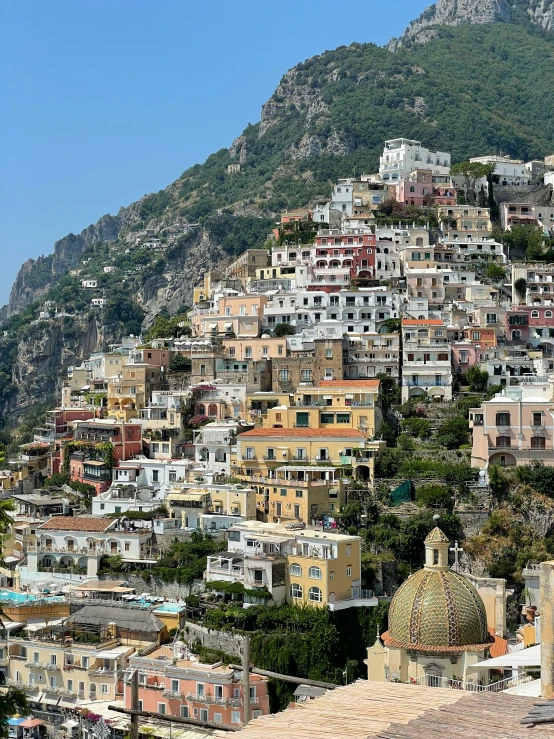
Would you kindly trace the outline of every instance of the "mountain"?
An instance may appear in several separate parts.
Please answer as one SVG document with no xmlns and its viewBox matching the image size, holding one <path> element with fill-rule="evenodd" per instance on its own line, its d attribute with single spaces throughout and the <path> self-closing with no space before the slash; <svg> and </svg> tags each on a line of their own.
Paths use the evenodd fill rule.
<svg viewBox="0 0 554 739">
<path fill-rule="evenodd" d="M 33 325 L 39 302 L 51 298 L 59 309 L 71 314 L 86 337 L 93 322 L 95 339 L 70 342 L 59 369 L 80 356 L 80 345 L 99 346 L 120 331 L 147 325 L 164 306 L 171 312 L 190 302 L 191 290 L 203 270 L 224 262 L 247 247 L 262 244 L 281 209 L 301 206 L 329 194 L 332 182 L 337 178 L 376 170 L 384 139 L 402 136 L 418 139 L 431 148 L 451 151 L 454 162 L 489 153 L 502 153 L 526 159 L 543 157 L 554 149 L 554 32 L 554 0 L 440 0 L 386 47 L 356 43 L 313 57 L 286 72 L 270 99 L 262 107 L 260 122 L 248 126 L 228 147 L 211 155 L 203 164 L 194 165 L 164 190 L 145 197 L 114 215 L 104 217 L 78 235 L 70 234 L 55 244 L 54 254 L 24 263 L 12 290 L 9 303 L 0 315 L 6 320 L 10 341 L 20 341 L 20 332 L 48 332 L 51 321 Z M 166 250 L 131 249 L 133 234 L 148 226 L 163 234 L 176 221 L 201 224 Z M 90 311 L 90 296 L 84 294 L 79 283 L 83 277 L 96 278 L 109 306 L 123 300 L 126 310 Z M 41 365 L 25 362 L 9 396 L 32 404 L 39 394 L 25 394 L 25 384 Z M 0 339 L 0 414 L 2 401 L 2 373 L 11 374 Z M 68 276 L 69 269 L 82 269 L 80 278 Z M 50 388 L 57 386 L 53 371 L 48 370 Z M 240 172 L 229 173 L 228 166 L 240 163 Z M 22 357 L 17 346 L 8 356 Z M 115 267 L 111 275 L 103 272 L 106 265 Z"/>
</svg>

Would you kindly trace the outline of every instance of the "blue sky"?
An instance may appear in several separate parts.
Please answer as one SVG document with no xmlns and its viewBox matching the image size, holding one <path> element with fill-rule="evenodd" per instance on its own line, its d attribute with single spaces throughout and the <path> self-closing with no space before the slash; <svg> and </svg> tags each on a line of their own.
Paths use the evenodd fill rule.
<svg viewBox="0 0 554 739">
<path fill-rule="evenodd" d="M 278 3 L 249 0 L 216 0 L 193 3 L 187 0 L 10 0 L 0 4 L 0 104 L 3 114 L 0 129 L 0 217 L 2 224 L 0 286 L 0 305 L 5 303 L 18 268 L 27 258 L 52 253 L 54 242 L 71 231 L 77 233 L 106 213 L 112 213 L 145 194 L 165 187 L 187 168 L 230 143 L 248 123 L 259 121 L 260 109 L 289 67 L 311 56 L 353 41 L 383 43 L 396 35 L 429 4 L 429 0 L 393 0 L 389 4 L 373 0 L 353 5 L 321 0 L 282 0 Z"/>
</svg>

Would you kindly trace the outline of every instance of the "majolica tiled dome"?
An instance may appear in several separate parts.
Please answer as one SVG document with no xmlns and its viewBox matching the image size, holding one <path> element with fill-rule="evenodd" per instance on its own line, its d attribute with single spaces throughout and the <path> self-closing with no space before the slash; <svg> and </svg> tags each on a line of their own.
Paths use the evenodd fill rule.
<svg viewBox="0 0 554 739">
<path fill-rule="evenodd" d="M 427 566 L 411 576 L 399 589 L 391 601 L 388 633 L 384 636 L 387 644 L 423 651 L 454 651 L 471 647 L 488 645 L 489 639 L 485 607 L 479 594 L 467 579 L 444 566 Z M 438 527 L 427 538 L 425 542 L 427 548 L 441 547 L 447 550 L 449 541 Z"/>
</svg>

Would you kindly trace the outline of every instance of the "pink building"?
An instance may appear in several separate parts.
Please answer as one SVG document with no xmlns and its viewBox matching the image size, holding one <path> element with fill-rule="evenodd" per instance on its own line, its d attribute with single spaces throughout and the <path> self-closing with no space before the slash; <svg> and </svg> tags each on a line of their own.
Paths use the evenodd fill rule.
<svg viewBox="0 0 554 739">
<path fill-rule="evenodd" d="M 510 339 L 532 344 L 535 348 L 541 348 L 545 356 L 553 356 L 554 352 L 554 307 L 541 304 L 533 305 L 518 306 L 507 312 L 507 330 Z"/>
<path fill-rule="evenodd" d="M 164 645 L 144 654 L 130 658 L 130 667 L 139 670 L 139 706 L 141 710 L 199 720 L 228 727 L 238 728 L 244 723 L 244 688 L 235 670 L 219 662 L 212 664 L 203 664 L 184 647 Z M 250 678 L 250 702 L 252 719 L 269 713 L 269 699 L 267 689 L 268 678 L 252 674 Z M 131 705 L 131 693 L 129 685 L 124 686 L 124 704 L 128 709 Z"/>
<path fill-rule="evenodd" d="M 452 342 L 452 363 L 454 373 L 466 373 L 468 369 L 480 361 L 480 347 L 476 344 L 466 339 L 465 341 Z"/>
<path fill-rule="evenodd" d="M 469 416 L 473 437 L 471 464 L 484 470 L 491 464 L 511 466 L 530 464 L 536 460 L 548 465 L 554 465 L 554 437 L 553 396 L 554 392 L 553 381 L 547 377 L 532 376 L 521 379 L 520 385 L 507 387 L 492 399 L 483 403 L 481 408 L 471 409 Z"/>
</svg>

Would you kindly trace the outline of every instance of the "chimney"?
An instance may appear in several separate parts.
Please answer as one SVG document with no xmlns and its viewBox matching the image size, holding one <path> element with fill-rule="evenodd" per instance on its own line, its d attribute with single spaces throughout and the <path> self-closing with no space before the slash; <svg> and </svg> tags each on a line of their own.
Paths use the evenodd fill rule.
<svg viewBox="0 0 554 739">
<path fill-rule="evenodd" d="M 541 563 L 540 588 L 540 606 L 541 644 L 541 697 L 549 699 L 554 698 L 554 560 Z"/>
</svg>

